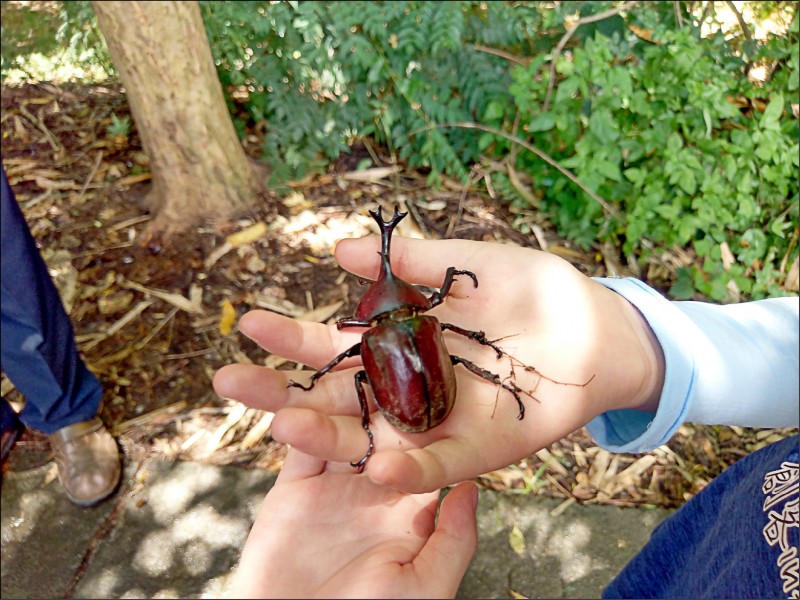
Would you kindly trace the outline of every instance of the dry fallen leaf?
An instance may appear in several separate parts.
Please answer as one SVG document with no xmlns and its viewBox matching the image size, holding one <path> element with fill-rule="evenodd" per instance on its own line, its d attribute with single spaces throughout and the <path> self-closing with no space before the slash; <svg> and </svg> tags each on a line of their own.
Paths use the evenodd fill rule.
<svg viewBox="0 0 800 600">
<path fill-rule="evenodd" d="M 205 314 L 202 304 L 202 288 L 194 284 L 190 284 L 189 295 L 189 299 L 176 293 L 170 293 L 147 287 L 132 281 L 123 280 L 119 283 L 124 287 L 136 290 L 165 301 L 180 309 L 192 314 Z"/>
<path fill-rule="evenodd" d="M 296 317 L 300 320 L 307 321 L 324 322 L 335 314 L 340 309 L 344 302 L 339 301 L 337 302 L 310 310 Z"/>
<path fill-rule="evenodd" d="M 152 179 L 152 174 L 148 172 L 125 176 L 116 182 L 118 186 L 132 185 L 138 183 Z"/>
<path fill-rule="evenodd" d="M 631 32 L 641 39 L 654 44 L 660 44 L 653 37 L 653 29 L 648 29 L 638 26 L 634 24 L 627 24 L 627 26 Z"/>
<path fill-rule="evenodd" d="M 522 556 L 525 552 L 525 540 L 524 535 L 520 529 L 515 525 L 514 525 L 509 535 L 509 542 L 510 546 L 514 552 L 518 555 Z"/>
<path fill-rule="evenodd" d="M 263 222 L 259 222 L 249 227 L 228 236 L 225 241 L 233 247 L 235 247 L 256 241 L 264 235 L 267 231 L 267 225 Z"/>
<path fill-rule="evenodd" d="M 731 266 L 736 262 L 736 260 L 727 243 L 728 242 L 723 242 L 720 244 L 721 260 L 725 271 L 729 271 Z"/>
<path fill-rule="evenodd" d="M 232 331 L 236 317 L 235 309 L 229 300 L 225 299 L 222 303 L 221 314 L 219 324 L 219 330 L 222 335 L 228 335 Z"/>
<path fill-rule="evenodd" d="M 210 253 L 206 259 L 204 264 L 207 269 L 214 265 L 219 259 L 234 248 L 232 244 L 225 242 L 217 248 Z"/>
<path fill-rule="evenodd" d="M 289 208 L 292 215 L 296 215 L 306 210 L 314 208 L 314 203 L 306 198 L 302 192 L 293 191 L 283 199 L 283 204 L 288 208 Z"/>
<path fill-rule="evenodd" d="M 381 180 L 399 171 L 399 167 L 394 166 L 392 167 L 379 167 L 358 171 L 353 171 L 347 172 L 342 175 L 343 179 L 351 181 L 366 182 L 373 183 Z"/>
</svg>

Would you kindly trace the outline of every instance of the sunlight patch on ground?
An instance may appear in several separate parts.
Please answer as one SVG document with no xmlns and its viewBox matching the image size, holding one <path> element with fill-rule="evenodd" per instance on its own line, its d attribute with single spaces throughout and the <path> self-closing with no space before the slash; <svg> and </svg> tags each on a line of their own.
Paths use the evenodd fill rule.
<svg viewBox="0 0 800 600">
<path fill-rule="evenodd" d="M 282 220 L 279 226 L 281 233 L 291 238 L 296 245 L 304 244 L 318 256 L 332 255 L 338 242 L 343 239 L 350 238 L 357 238 L 377 234 L 377 228 L 372 218 L 368 214 L 318 211 L 306 209 L 287 219 Z"/>
<path fill-rule="evenodd" d="M 79 81 L 87 81 L 95 83 L 101 83 L 107 81 L 109 77 L 105 70 L 98 66 L 89 64 L 89 56 L 75 56 L 66 51 L 58 55 L 46 56 L 40 53 L 35 53 L 25 57 L 21 62 L 20 68 L 10 68 L 4 78 L 3 84 L 16 85 L 32 81 L 48 81 L 56 84 Z"/>
</svg>

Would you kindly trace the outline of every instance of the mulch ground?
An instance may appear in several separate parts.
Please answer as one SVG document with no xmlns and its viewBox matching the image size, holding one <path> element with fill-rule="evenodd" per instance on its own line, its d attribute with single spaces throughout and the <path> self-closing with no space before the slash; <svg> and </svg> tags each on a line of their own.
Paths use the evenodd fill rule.
<svg viewBox="0 0 800 600">
<path fill-rule="evenodd" d="M 101 416 L 118 437 L 126 455 L 134 460 L 150 456 L 265 469 L 280 469 L 286 449 L 269 436 L 270 415 L 215 396 L 210 383 L 215 371 L 226 364 L 245 361 L 289 369 L 297 365 L 267 354 L 235 330 L 235 318 L 258 306 L 297 318 L 323 321 L 352 313 L 364 289 L 354 277 L 344 274 L 331 256 L 336 240 L 370 233 L 366 209 L 398 199 L 410 210 L 413 230 L 420 236 L 502 241 L 555 252 L 592 277 L 606 275 L 610 261 L 620 275 L 629 274 L 622 261 L 603 247 L 586 252 L 560 238 L 544 217 L 533 212 L 514 214 L 484 191 L 448 181 L 439 189 L 430 189 L 424 175 L 405 168 L 393 173 L 374 171 L 366 178 L 354 173 L 357 164 L 371 156 L 374 167 L 391 164 L 379 149 L 359 145 L 323 173 L 292 185 L 292 192 L 256 208 L 226 229 L 200 226 L 161 245 L 141 242 L 151 218 L 141 204 L 149 185 L 148 163 L 133 125 L 128 135 L 111 134 L 107 127 L 129 115 L 126 98 L 117 87 L 39 84 L 2 88 L 2 161 L 18 199 L 71 316 L 82 356 L 104 384 L 105 393 Z M 596 446 L 583 429 L 517 464 L 479 478 L 482 485 L 509 493 L 543 494 L 571 502 L 677 507 L 739 458 L 792 431 L 685 425 L 668 444 L 647 455 L 612 455 Z M 10 469 L 24 469 L 49 459 L 47 441 L 42 435 L 28 430 L 14 450 Z M 262 133 L 249 131 L 243 142 L 250 156 L 258 157 Z M 18 407 L 24 400 L 4 375 L 1 394 Z M 253 238 L 226 250 L 226 237 L 237 230 Z M 511 226 L 524 221 L 526 234 Z"/>
</svg>

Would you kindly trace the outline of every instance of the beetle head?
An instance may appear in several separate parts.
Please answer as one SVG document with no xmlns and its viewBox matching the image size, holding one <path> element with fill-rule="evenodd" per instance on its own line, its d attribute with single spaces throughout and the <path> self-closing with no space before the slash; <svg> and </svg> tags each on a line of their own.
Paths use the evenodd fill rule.
<svg viewBox="0 0 800 600">
<path fill-rule="evenodd" d="M 381 208 L 376 211 L 370 211 L 371 215 L 379 225 L 382 239 L 381 260 L 381 269 L 378 278 L 367 291 L 359 303 L 355 315 L 356 319 L 364 321 L 373 321 L 381 315 L 404 309 L 415 311 L 424 311 L 430 309 L 430 303 L 427 297 L 414 286 L 404 281 L 393 274 L 390 260 L 390 246 L 391 236 L 396 226 L 408 213 L 400 212 L 395 208 L 394 216 L 388 221 L 383 220 Z"/>
</svg>

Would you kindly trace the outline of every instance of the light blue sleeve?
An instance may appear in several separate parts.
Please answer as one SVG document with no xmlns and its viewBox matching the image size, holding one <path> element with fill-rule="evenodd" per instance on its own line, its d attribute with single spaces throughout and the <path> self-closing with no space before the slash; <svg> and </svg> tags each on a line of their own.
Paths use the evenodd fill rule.
<svg viewBox="0 0 800 600">
<path fill-rule="evenodd" d="M 595 418 L 587 425 L 587 429 L 601 447 L 614 452 L 645 452 L 666 443 L 684 421 L 696 423 L 758 427 L 798 427 L 800 419 L 798 404 L 800 392 L 800 305 L 797 297 L 775 298 L 730 305 L 669 301 L 656 291 L 637 279 L 595 278 L 598 282 L 623 296 L 641 312 L 660 342 L 665 358 L 665 380 L 657 413 L 628 410 L 609 411 Z"/>
</svg>

